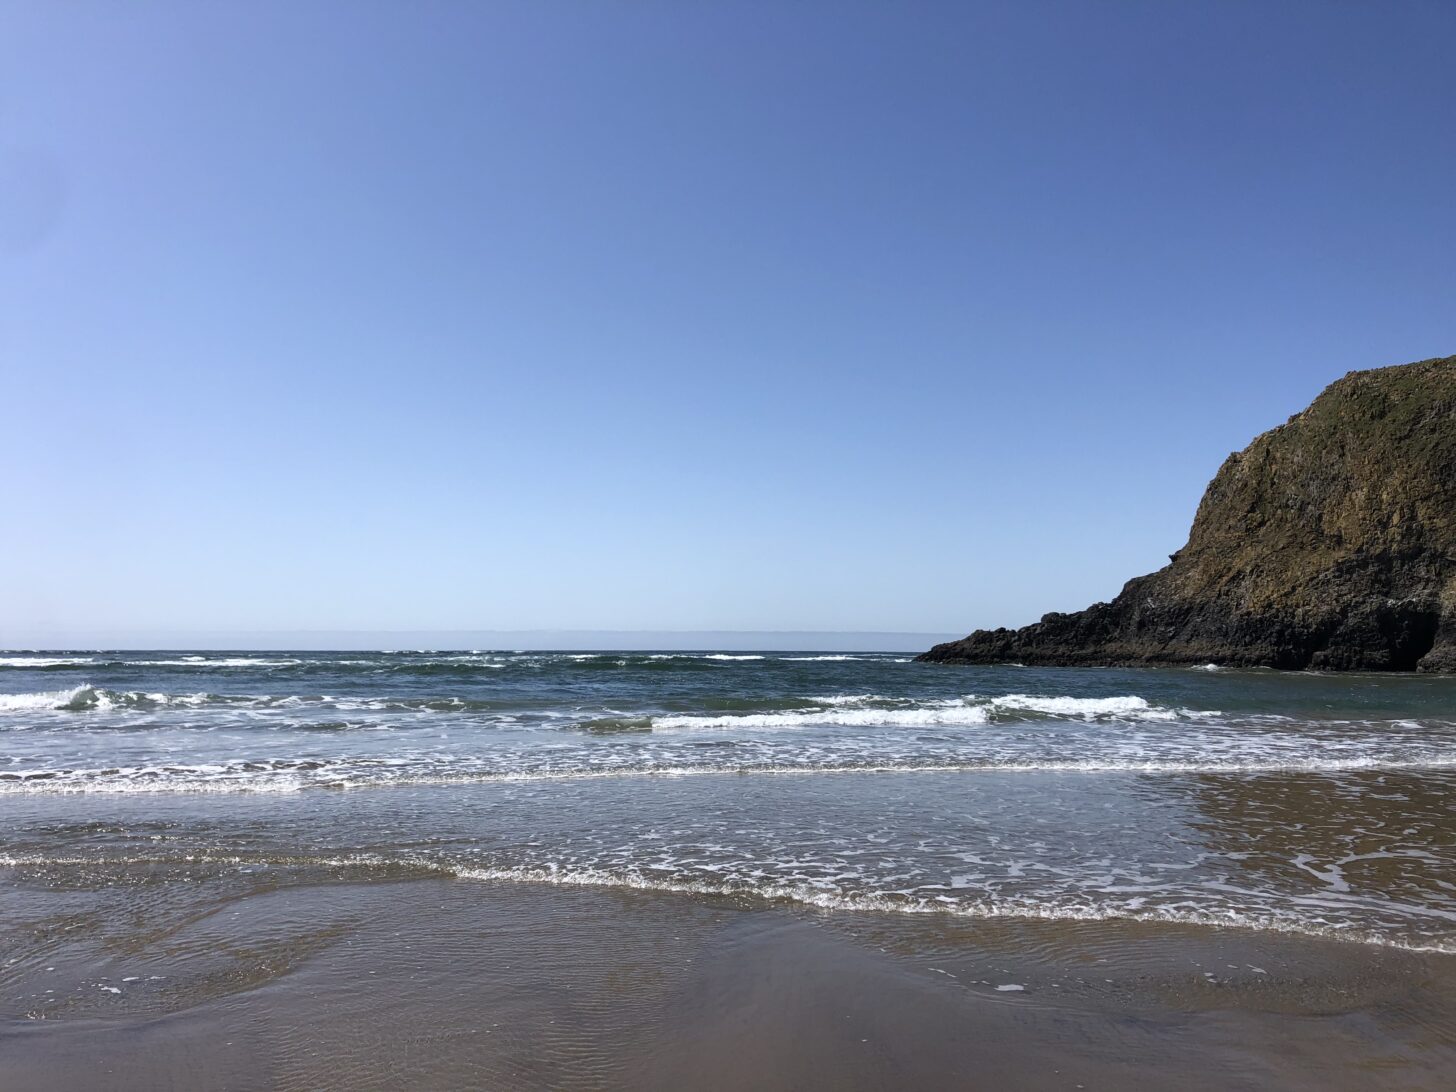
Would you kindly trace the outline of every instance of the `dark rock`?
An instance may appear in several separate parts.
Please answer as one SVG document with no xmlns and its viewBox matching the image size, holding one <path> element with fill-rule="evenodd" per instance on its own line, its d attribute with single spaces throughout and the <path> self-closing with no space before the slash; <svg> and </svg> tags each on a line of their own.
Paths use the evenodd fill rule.
<svg viewBox="0 0 1456 1092">
<path fill-rule="evenodd" d="M 1160 571 L 1130 580 L 1116 599 L 1073 614 L 1048 613 L 1040 622 L 1018 630 L 982 630 L 932 649 L 919 659 L 940 662 L 1110 665 L 1200 663 L 1297 669 L 1456 672 L 1456 356 L 1348 374 L 1328 387 L 1309 407 L 1227 459 L 1204 493 L 1186 545 Z"/>
</svg>

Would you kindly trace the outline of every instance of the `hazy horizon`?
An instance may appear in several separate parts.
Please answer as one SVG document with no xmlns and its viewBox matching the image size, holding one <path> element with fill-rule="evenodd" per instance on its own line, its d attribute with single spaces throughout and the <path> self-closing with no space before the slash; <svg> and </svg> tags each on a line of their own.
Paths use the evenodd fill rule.
<svg viewBox="0 0 1456 1092">
<path fill-rule="evenodd" d="M 0 627 L 0 651 L 11 652 L 99 650 L 103 651 L 169 650 L 174 651 L 435 651 L 468 649 L 538 651 L 743 651 L 920 652 L 941 641 L 954 639 L 964 634 L 941 633 L 797 631 L 629 631 L 537 630 L 503 631 L 470 630 L 452 631 L 199 631 L 132 631 L 79 631 L 33 632 L 28 640 Z"/>
</svg>

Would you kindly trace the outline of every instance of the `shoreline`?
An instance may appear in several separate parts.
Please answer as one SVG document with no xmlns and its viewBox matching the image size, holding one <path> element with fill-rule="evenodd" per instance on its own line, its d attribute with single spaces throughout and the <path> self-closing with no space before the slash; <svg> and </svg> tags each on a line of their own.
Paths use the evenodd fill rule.
<svg viewBox="0 0 1456 1092">
<path fill-rule="evenodd" d="M 774 905 L 721 896 L 430 878 L 261 888 L 175 919 L 131 923 L 94 950 L 64 937 L 4 972 L 5 1013 L 0 1028 L 0 1085 L 30 1089 L 385 1088 L 885 1088 L 891 1087 L 1132 1088 L 1442 1089 L 1456 1069 L 1456 957 L 1263 933 L 1128 922 L 941 920 Z M 72 979 L 74 997 L 47 1019 L 27 1019 L 22 1001 Z"/>
</svg>

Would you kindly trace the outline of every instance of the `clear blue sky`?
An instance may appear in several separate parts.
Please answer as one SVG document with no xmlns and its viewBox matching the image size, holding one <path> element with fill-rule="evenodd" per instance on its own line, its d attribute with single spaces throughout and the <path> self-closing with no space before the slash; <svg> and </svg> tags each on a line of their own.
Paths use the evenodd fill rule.
<svg viewBox="0 0 1456 1092">
<path fill-rule="evenodd" d="M 1107 597 L 1181 545 L 1200 492 L 1220 461 L 1348 370 L 1456 353 L 1456 5 L 1445 3 L 624 3 L 80 3 L 0 1 L 0 638 L 79 630 L 655 628 L 954 631 L 1024 621 Z"/>
</svg>

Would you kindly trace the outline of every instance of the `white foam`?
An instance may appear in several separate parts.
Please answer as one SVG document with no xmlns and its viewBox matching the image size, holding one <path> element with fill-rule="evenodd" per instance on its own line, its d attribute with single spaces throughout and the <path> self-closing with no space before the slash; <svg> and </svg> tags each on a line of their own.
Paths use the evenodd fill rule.
<svg viewBox="0 0 1456 1092">
<path fill-rule="evenodd" d="M 98 693 L 86 683 L 73 688 L 62 690 L 13 694 L 0 694 L 0 712 L 16 712 L 71 709 L 80 707 L 84 703 L 90 702 L 94 704 L 94 695 Z"/>
<path fill-rule="evenodd" d="M 342 856 L 269 858 L 201 853 L 186 856 L 186 863 L 246 867 L 410 868 L 469 881 L 628 889 L 654 892 L 731 897 L 790 902 L 825 910 L 1012 920 L 1098 922 L 1129 921 L 1282 933 L 1435 954 L 1456 954 L 1456 940 L 1423 941 L 1366 931 L 1358 926 L 1298 917 L 1298 908 L 1191 908 L 1188 903 L 1149 907 L 1140 900 L 1098 904 L 1058 902 L 1055 897 L 986 895 L 956 898 L 934 888 L 884 891 L 844 891 L 828 883 L 794 880 L 694 878 L 645 874 L 635 867 L 615 869 L 581 865 L 478 865 L 414 857 L 392 857 L 375 853 Z M 178 863 L 174 858 L 159 856 L 92 857 L 0 854 L 0 868 L 119 867 Z M 1025 988 L 1012 982 L 996 988 L 1014 993 Z"/>
<path fill-rule="evenodd" d="M 898 702 L 904 704 L 903 699 L 896 699 L 874 694 L 841 694 L 835 695 L 814 696 L 806 699 L 814 704 L 833 706 L 847 706 L 880 704 L 885 705 L 893 704 Z"/>
<path fill-rule="evenodd" d="M 1089 906 L 1084 904 L 1058 906 L 1049 900 L 1023 901 L 993 897 L 963 900 L 906 896 L 899 892 L 845 892 L 804 883 L 747 882 L 732 880 L 686 880 L 645 876 L 638 872 L 552 865 L 500 867 L 446 866 L 458 878 L 464 880 L 623 888 L 671 893 L 748 897 L 774 901 L 788 901 L 821 909 L 907 914 L 932 914 L 966 918 L 1096 922 L 1120 920 L 1287 933 L 1431 953 L 1456 954 L 1456 942 L 1421 943 L 1264 911 L 1244 911 L 1231 908 L 1214 911 L 1189 910 L 1184 906 L 1140 908 L 1124 905 Z"/>
<path fill-rule="evenodd" d="M 1218 712 L 1161 708 L 1136 695 L 1089 698 L 1016 694 L 986 697 L 971 695 L 963 699 L 894 699 L 872 694 L 813 696 L 806 701 L 829 708 L 810 708 L 773 713 L 706 715 L 680 714 L 653 717 L 654 729 L 771 729 L 815 726 L 942 727 L 982 725 L 997 715 L 1027 713 L 1088 720 L 1169 721 L 1185 718 L 1218 716 Z"/>
<path fill-rule="evenodd" d="M 1456 757 L 1407 760 L 1373 757 L 1345 759 L 1294 761 L 1118 761 L 1096 760 L 1001 762 L 928 761 L 702 764 L 666 763 L 608 768 L 575 767 L 524 769 L 443 769 L 438 765 L 411 768 L 407 759 L 379 760 L 352 765 L 343 761 L 318 765 L 247 763 L 182 765 L 174 764 L 101 769 L 52 769 L 8 770 L 0 775 L 0 795 L 62 794 L 255 793 L 295 792 L 306 789 L 370 789 L 468 786 L 482 784 L 692 777 L 957 774 L 1019 775 L 1045 773 L 1169 775 L 1192 774 L 1335 773 L 1396 770 L 1436 771 L 1456 769 Z"/>
<path fill-rule="evenodd" d="M 297 659 L 268 659 L 249 657 L 228 657 L 213 659 L 201 656 L 190 656 L 178 659 L 148 660 L 128 661 L 127 666 L 163 666 L 210 667 L 273 667 L 297 665 L 305 661 Z"/>
<path fill-rule="evenodd" d="M 1041 696 L 1022 694 L 1011 694 L 990 698 L 988 703 L 995 709 L 1034 712 L 1057 716 L 1090 718 L 1109 717 L 1142 720 L 1175 720 L 1181 715 L 1218 715 L 1210 711 L 1196 714 L 1154 706 L 1142 697 L 1132 695 L 1097 698 L 1080 698 L 1064 696 Z"/>
<path fill-rule="evenodd" d="M 972 706 L 957 702 L 942 705 L 892 709 L 841 708 L 819 709 L 790 712 L 710 716 L 696 715 L 673 715 L 652 717 L 653 730 L 732 729 L 771 729 L 796 728 L 820 725 L 852 727 L 863 726 L 896 727 L 971 726 L 985 724 L 990 716 L 985 706 Z"/>
<path fill-rule="evenodd" d="M 159 692 L 111 691 L 84 683 L 71 689 L 21 694 L 0 694 L 0 713 L 9 712 L 59 711 L 78 712 L 109 711 L 120 709 L 149 708 L 161 706 L 194 707 L 215 704 L 255 705 L 268 703 L 272 699 L 244 697 L 230 698 L 201 692 L 183 695 L 171 695 Z"/>
<path fill-rule="evenodd" d="M 94 657 L 46 657 L 24 656 L 2 656 L 0 660 L 0 667 L 34 668 L 55 666 L 74 665 L 87 665 L 95 662 Z"/>
</svg>

